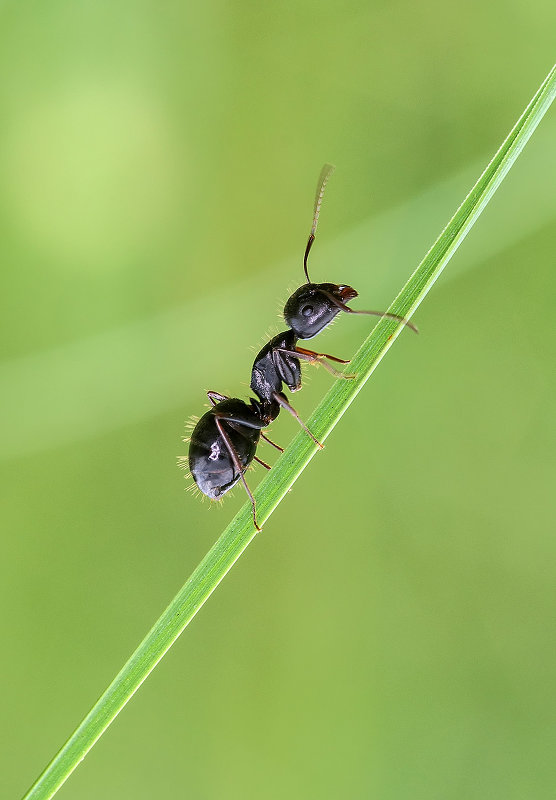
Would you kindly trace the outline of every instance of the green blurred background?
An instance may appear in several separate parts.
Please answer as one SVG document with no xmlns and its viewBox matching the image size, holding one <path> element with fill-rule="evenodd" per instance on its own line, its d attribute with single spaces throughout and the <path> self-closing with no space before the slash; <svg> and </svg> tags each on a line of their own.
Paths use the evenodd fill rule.
<svg viewBox="0 0 556 800">
<path fill-rule="evenodd" d="M 240 490 L 221 507 L 210 509 L 187 494 L 175 461 L 186 416 L 203 413 L 206 388 L 246 396 L 253 351 L 278 326 L 279 305 L 302 280 L 301 258 L 309 228 L 315 182 L 323 161 L 335 162 L 312 259 L 313 278 L 351 283 L 360 290 L 359 307 L 386 307 L 502 141 L 553 63 L 554 2 L 368 3 L 82 2 L 55 1 L 0 4 L 0 211 L 2 362 L 0 366 L 2 690 L 1 797 L 21 795 L 102 691 L 245 498 Z M 554 796 L 555 697 L 554 390 L 554 144 L 556 121 L 553 109 L 417 315 L 421 336 L 405 333 L 271 520 L 158 668 L 60 792 L 60 797 L 92 800 L 100 797 L 289 798 L 546 798 Z M 318 340 L 326 351 L 349 358 L 370 328 L 368 318 L 343 318 Z M 331 383 L 326 372 L 313 370 L 295 404 L 306 418 Z M 273 437 L 286 444 L 297 430 L 292 419 L 280 419 Z"/>
</svg>

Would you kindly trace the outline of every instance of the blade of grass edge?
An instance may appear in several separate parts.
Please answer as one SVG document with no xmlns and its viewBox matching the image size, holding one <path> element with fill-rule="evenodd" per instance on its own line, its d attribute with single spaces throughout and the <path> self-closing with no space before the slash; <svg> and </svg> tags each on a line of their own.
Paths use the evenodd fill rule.
<svg viewBox="0 0 556 800">
<path fill-rule="evenodd" d="M 245 504 L 169 605 L 110 685 L 26 794 L 24 800 L 46 800 L 54 795 L 139 687 L 207 599 L 254 537 L 250 506 Z M 556 66 L 554 66 L 506 139 L 473 188 L 387 311 L 409 318 L 420 304 L 495 192 L 556 96 Z M 373 329 L 351 362 L 349 370 L 357 375 L 353 381 L 337 379 L 308 422 L 319 440 L 324 441 L 361 389 L 404 327 L 400 323 L 382 318 Z M 259 520 L 264 523 L 318 450 L 302 431 L 295 438 L 256 491 Z"/>
</svg>

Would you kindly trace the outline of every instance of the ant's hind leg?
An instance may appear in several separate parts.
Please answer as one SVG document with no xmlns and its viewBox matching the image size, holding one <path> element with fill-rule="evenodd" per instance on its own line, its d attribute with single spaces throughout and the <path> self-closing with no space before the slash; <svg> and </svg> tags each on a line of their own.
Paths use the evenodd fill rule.
<svg viewBox="0 0 556 800">
<path fill-rule="evenodd" d="M 317 445 L 321 450 L 325 446 L 319 442 L 302 420 L 297 412 L 290 404 L 282 394 L 274 392 L 272 396 L 281 407 L 287 410 L 294 416 L 301 426 Z"/>
<path fill-rule="evenodd" d="M 254 497 L 246 481 L 241 463 L 235 449 L 218 416 L 215 415 L 214 419 L 217 427 L 232 459 L 234 466 L 238 472 L 243 483 L 244 487 L 251 502 L 254 525 L 258 532 L 262 530 L 257 521 L 256 514 L 256 506 Z"/>
<path fill-rule="evenodd" d="M 206 392 L 210 401 L 213 406 L 217 405 L 218 402 L 229 399 L 229 397 L 214 391 L 210 390 Z"/>
</svg>

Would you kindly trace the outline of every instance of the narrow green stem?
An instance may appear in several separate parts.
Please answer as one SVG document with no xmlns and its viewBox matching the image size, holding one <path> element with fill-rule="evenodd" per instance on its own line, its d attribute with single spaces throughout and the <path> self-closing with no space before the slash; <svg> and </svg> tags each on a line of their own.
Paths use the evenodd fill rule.
<svg viewBox="0 0 556 800">
<path fill-rule="evenodd" d="M 158 620 L 111 684 L 25 796 L 26 799 L 41 800 L 52 797 L 139 687 L 207 599 L 255 536 L 250 505 L 245 504 Z M 387 311 L 407 318 L 413 314 L 498 187 L 554 99 L 556 92 L 556 66 L 545 80 L 497 153 L 391 306 Z M 404 327 L 401 323 L 382 317 L 351 361 L 349 370 L 357 376 L 352 380 L 337 380 L 308 421 L 310 428 L 320 441 L 324 441 L 361 389 Z M 311 439 L 301 431 L 294 439 L 255 493 L 259 522 L 265 522 L 317 451 Z"/>
</svg>

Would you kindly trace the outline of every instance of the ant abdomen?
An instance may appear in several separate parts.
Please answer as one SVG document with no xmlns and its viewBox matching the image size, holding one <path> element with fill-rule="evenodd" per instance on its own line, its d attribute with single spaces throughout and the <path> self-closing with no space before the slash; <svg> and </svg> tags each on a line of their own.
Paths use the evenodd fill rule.
<svg viewBox="0 0 556 800">
<path fill-rule="evenodd" d="M 189 449 L 189 469 L 194 480 L 201 492 L 214 501 L 219 499 L 239 481 L 254 458 L 260 435 L 261 421 L 244 401 L 232 398 L 222 400 L 201 417 L 191 434 Z"/>
</svg>

